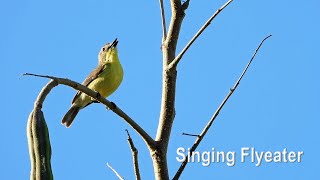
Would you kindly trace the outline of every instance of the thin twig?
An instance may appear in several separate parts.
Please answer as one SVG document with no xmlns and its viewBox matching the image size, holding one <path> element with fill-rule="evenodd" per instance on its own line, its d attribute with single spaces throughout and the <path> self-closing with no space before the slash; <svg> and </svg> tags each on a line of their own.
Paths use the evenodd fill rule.
<svg viewBox="0 0 320 180">
<path fill-rule="evenodd" d="M 181 5 L 183 10 L 186 10 L 188 8 L 190 0 L 186 0 L 186 1 L 181 4 L 183 5 Z"/>
<path fill-rule="evenodd" d="M 181 0 L 170 0 L 171 8 L 171 19 L 168 28 L 166 40 L 162 44 L 163 65 L 162 80 L 162 94 L 161 101 L 160 114 L 157 131 L 155 138 L 156 146 L 152 148 L 149 148 L 150 154 L 152 158 L 153 163 L 154 175 L 156 180 L 169 179 L 168 167 L 167 158 L 167 150 L 172 127 L 173 122 L 175 114 L 175 101 L 176 77 L 177 73 L 173 68 L 167 72 L 166 69 L 167 65 L 175 58 L 176 52 L 176 47 L 182 22 L 185 14 L 181 6 Z"/>
<path fill-rule="evenodd" d="M 50 80 L 50 81 L 47 85 L 43 87 L 36 100 L 34 106 L 37 107 L 42 108 L 42 105 L 45 100 L 45 99 L 52 89 L 58 85 L 58 82 L 54 80 Z"/>
<path fill-rule="evenodd" d="M 98 101 L 103 104 L 110 109 L 119 116 L 125 121 L 134 129 L 135 129 L 137 133 L 141 136 L 148 146 L 153 146 L 155 145 L 155 141 L 151 138 L 147 132 L 145 132 L 143 128 L 142 128 L 130 117 L 117 106 L 113 103 L 102 97 L 96 92 L 83 85 L 71 80 L 64 78 L 60 78 L 52 76 L 40 75 L 28 73 L 27 73 L 23 75 L 26 75 L 47 78 L 54 80 L 59 84 L 61 84 L 66 85 L 84 93 Z"/>
<path fill-rule="evenodd" d="M 186 133 L 182 133 L 182 135 L 191 136 L 199 137 L 201 135 L 192 134 Z"/>
<path fill-rule="evenodd" d="M 159 0 L 161 15 L 162 23 L 163 35 L 162 39 L 162 43 L 164 42 L 167 36 L 166 24 L 165 17 L 165 13 L 164 9 L 163 0 Z"/>
<path fill-rule="evenodd" d="M 127 139 L 132 153 L 133 161 L 134 168 L 136 179 L 137 180 L 141 180 L 140 171 L 139 172 L 138 156 L 138 151 L 136 147 L 134 145 L 133 140 L 132 140 L 128 130 L 126 129 L 127 134 L 128 138 L 129 139 Z"/>
<path fill-rule="evenodd" d="M 216 118 L 218 115 L 220 111 L 238 86 L 243 77 L 260 48 L 266 39 L 267 39 L 272 36 L 270 35 L 263 39 L 255 51 L 251 59 L 243 71 L 239 78 L 226 96 L 220 105 L 211 118 L 207 124 L 204 128 L 199 137 L 198 137 L 193 145 L 190 150 L 190 153 L 194 152 L 195 150 L 198 146 Z M 174 180 L 180 179 L 179 178 L 180 176 L 188 162 L 188 157 L 187 157 L 178 170 L 175 175 L 173 179 Z"/>
<path fill-rule="evenodd" d="M 167 69 L 170 69 L 176 66 L 179 62 L 184 54 L 189 48 L 193 43 L 202 33 L 211 23 L 214 18 L 225 8 L 234 0 L 229 0 L 214 13 L 207 21 L 199 30 L 194 36 L 188 43 L 184 48 L 175 58 L 167 67 Z"/>
<path fill-rule="evenodd" d="M 124 178 L 114 169 L 111 165 L 110 166 L 108 162 L 107 165 L 115 174 L 118 178 L 120 180 L 124 180 Z"/>
</svg>

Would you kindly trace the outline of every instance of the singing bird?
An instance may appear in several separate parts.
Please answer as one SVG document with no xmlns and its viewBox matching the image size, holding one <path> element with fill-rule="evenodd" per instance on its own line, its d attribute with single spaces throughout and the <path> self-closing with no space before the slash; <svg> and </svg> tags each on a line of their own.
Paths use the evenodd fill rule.
<svg viewBox="0 0 320 180">
<path fill-rule="evenodd" d="M 87 87 L 99 93 L 103 97 L 105 98 L 112 94 L 119 86 L 121 84 L 123 77 L 123 71 L 118 55 L 117 47 L 118 41 L 116 38 L 112 43 L 108 43 L 102 47 L 98 56 L 98 65 L 89 75 L 83 82 L 82 84 Z M 78 91 L 72 101 L 72 104 L 69 110 L 62 119 L 62 123 L 69 128 L 79 111 L 94 102 L 94 99 L 79 91 Z"/>
</svg>

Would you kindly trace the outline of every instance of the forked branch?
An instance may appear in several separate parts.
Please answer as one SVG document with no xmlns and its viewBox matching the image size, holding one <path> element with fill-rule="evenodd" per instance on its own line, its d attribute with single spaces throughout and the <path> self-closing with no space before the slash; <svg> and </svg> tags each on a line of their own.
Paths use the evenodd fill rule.
<svg viewBox="0 0 320 180">
<path fill-rule="evenodd" d="M 177 65 L 185 53 L 193 43 L 202 33 L 211 23 L 219 13 L 227 7 L 233 0 L 229 0 L 214 13 L 207 21 L 199 30 L 194 36 L 188 43 L 184 48 L 175 58 L 168 66 L 167 69 L 170 69 L 176 66 L 178 66 Z"/>
<path fill-rule="evenodd" d="M 162 23 L 163 34 L 162 39 L 162 43 L 164 42 L 167 36 L 166 24 L 165 17 L 165 13 L 164 9 L 163 0 L 159 0 L 160 8 Z"/>
<path fill-rule="evenodd" d="M 27 73 L 23 75 L 27 75 L 39 77 L 46 78 L 54 80 L 59 84 L 62 84 L 73 88 L 84 93 L 93 98 L 110 109 L 119 116 L 125 121 L 139 134 L 149 147 L 153 147 L 155 144 L 155 142 L 143 128 L 142 128 L 130 117 L 118 107 L 113 103 L 109 101 L 101 96 L 96 92 L 83 85 L 71 80 L 64 78 L 60 78 L 52 76 L 40 75 Z"/>
<path fill-rule="evenodd" d="M 218 115 L 220 111 L 233 93 L 236 89 L 240 83 L 247 70 L 251 64 L 251 63 L 255 57 L 260 48 L 266 39 L 267 39 L 272 36 L 270 35 L 264 38 L 256 49 L 253 55 L 245 68 L 239 78 L 226 96 L 220 105 L 211 118 L 201 133 L 197 138 L 190 150 L 190 153 L 194 152 L 204 137 L 214 121 Z M 188 158 L 187 156 L 184 162 L 183 162 L 178 170 L 175 175 L 173 179 L 174 180 L 178 180 L 180 176 L 188 162 Z"/>
</svg>

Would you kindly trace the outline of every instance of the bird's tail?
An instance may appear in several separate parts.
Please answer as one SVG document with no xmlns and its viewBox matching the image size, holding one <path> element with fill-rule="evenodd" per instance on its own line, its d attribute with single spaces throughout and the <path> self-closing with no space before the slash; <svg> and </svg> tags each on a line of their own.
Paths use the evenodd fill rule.
<svg viewBox="0 0 320 180">
<path fill-rule="evenodd" d="M 66 127 L 70 127 L 74 119 L 78 113 L 80 109 L 80 107 L 74 105 L 73 104 L 63 118 L 61 123 L 65 125 Z"/>
</svg>

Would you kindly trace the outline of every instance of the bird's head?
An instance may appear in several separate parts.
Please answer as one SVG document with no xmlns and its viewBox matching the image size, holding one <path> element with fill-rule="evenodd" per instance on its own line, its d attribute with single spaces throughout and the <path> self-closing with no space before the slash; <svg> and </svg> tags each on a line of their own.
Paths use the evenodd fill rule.
<svg viewBox="0 0 320 180">
<path fill-rule="evenodd" d="M 118 43 L 117 37 L 113 42 L 109 43 L 108 43 L 101 48 L 98 59 L 99 59 L 99 64 L 105 64 L 109 62 L 119 61 L 118 60 L 118 52 L 116 47 Z"/>
</svg>

